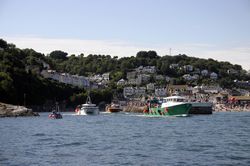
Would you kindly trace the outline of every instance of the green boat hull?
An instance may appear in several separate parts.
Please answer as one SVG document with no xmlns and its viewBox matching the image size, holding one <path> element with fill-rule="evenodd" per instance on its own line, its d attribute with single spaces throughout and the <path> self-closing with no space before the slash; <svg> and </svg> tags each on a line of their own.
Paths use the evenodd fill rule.
<svg viewBox="0 0 250 166">
<path fill-rule="evenodd" d="M 156 116 L 187 116 L 189 113 L 190 108 L 191 110 L 192 104 L 186 103 L 177 105 L 174 106 L 161 108 L 160 106 L 160 108 L 156 107 L 150 108 L 149 109 L 148 113 L 144 113 L 145 115 Z"/>
</svg>

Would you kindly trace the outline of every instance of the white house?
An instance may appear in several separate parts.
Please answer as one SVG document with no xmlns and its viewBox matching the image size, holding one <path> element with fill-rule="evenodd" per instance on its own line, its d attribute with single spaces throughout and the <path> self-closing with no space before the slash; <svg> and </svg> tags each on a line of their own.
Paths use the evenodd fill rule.
<svg viewBox="0 0 250 166">
<path fill-rule="evenodd" d="M 132 87 L 124 87 L 123 90 L 123 94 L 125 98 L 126 98 L 133 95 L 134 93 L 134 88 Z"/>
<path fill-rule="evenodd" d="M 192 80 L 198 80 L 199 79 L 199 75 L 198 74 L 194 74 L 192 77 Z"/>
<path fill-rule="evenodd" d="M 147 83 L 150 79 L 150 75 L 146 74 L 140 74 L 139 76 L 138 74 L 138 79 L 141 80 L 141 84 L 143 82 Z"/>
<path fill-rule="evenodd" d="M 165 97 L 167 95 L 166 90 L 166 88 L 156 88 L 155 91 L 155 95 L 161 97 Z"/>
<path fill-rule="evenodd" d="M 155 66 L 145 66 L 147 67 L 143 67 L 143 72 L 145 73 L 149 73 L 153 74 L 157 71 L 156 70 Z"/>
<path fill-rule="evenodd" d="M 134 90 L 134 94 L 137 96 L 142 96 L 146 94 L 146 88 L 145 87 L 141 87 L 139 88 L 135 88 Z"/>
<path fill-rule="evenodd" d="M 170 69 L 175 69 L 179 67 L 179 64 L 171 64 L 170 67 Z"/>
<path fill-rule="evenodd" d="M 192 80 L 192 76 L 190 74 L 186 74 L 182 76 L 185 80 L 190 81 Z"/>
<path fill-rule="evenodd" d="M 130 87 L 124 87 L 123 92 L 123 94 L 125 98 L 132 97 L 138 97 L 142 96 L 146 94 L 146 89 L 145 87 L 141 87 L 137 88 L 136 86 L 136 88 Z"/>
<path fill-rule="evenodd" d="M 125 85 L 126 83 L 126 81 L 124 79 L 120 79 L 117 83 L 117 85 Z"/>
<path fill-rule="evenodd" d="M 155 78 L 155 80 L 164 80 L 164 76 L 162 75 L 156 75 Z"/>
<path fill-rule="evenodd" d="M 108 73 L 104 73 L 103 75 L 102 73 L 102 77 L 105 81 L 109 81 L 109 78 L 110 74 Z"/>
<path fill-rule="evenodd" d="M 134 85 L 140 85 L 141 83 L 141 79 L 135 78 L 137 79 L 129 79 L 127 82 L 127 84 Z"/>
<path fill-rule="evenodd" d="M 216 94 L 218 93 L 223 90 L 222 89 L 220 86 L 201 86 L 201 91 L 202 89 L 205 93 Z"/>
<path fill-rule="evenodd" d="M 78 76 L 78 80 L 77 83 L 78 81 L 78 86 L 89 87 L 90 85 L 90 83 L 88 79 L 87 78 L 87 77 L 82 76 Z"/>
<path fill-rule="evenodd" d="M 213 71 L 210 75 L 210 79 L 212 79 L 216 80 L 218 78 L 218 74 L 214 72 Z"/>
<path fill-rule="evenodd" d="M 95 82 L 99 82 L 103 79 L 101 75 L 99 74 L 92 76 L 89 77 L 89 80 Z"/>
<path fill-rule="evenodd" d="M 167 82 L 170 82 L 171 78 L 168 76 L 166 76 L 165 79 Z"/>
<path fill-rule="evenodd" d="M 185 65 L 184 67 L 183 65 L 183 70 L 186 72 L 192 72 L 193 70 L 193 66 L 191 65 Z"/>
<path fill-rule="evenodd" d="M 60 79 L 60 74 L 58 73 L 54 70 L 43 70 L 41 73 L 42 76 L 46 78 L 51 78 L 51 79 L 59 81 Z"/>
<path fill-rule="evenodd" d="M 156 84 L 152 83 L 150 83 L 146 85 L 147 89 L 147 90 L 152 91 L 156 88 L 155 87 L 154 85 Z"/>
<path fill-rule="evenodd" d="M 208 74 L 208 70 L 202 70 L 201 73 L 202 76 L 207 76 Z"/>
<path fill-rule="evenodd" d="M 57 73 L 56 71 L 52 70 L 43 70 L 41 73 L 42 76 L 46 78 L 50 78 L 59 82 L 72 85 L 82 87 L 88 87 L 90 86 L 90 82 L 89 81 L 86 77 L 82 76 L 75 75 L 71 75 L 67 73 Z"/>
<path fill-rule="evenodd" d="M 149 73 L 154 74 L 156 71 L 156 67 L 154 66 L 144 66 L 146 67 L 141 66 L 135 69 L 137 73 Z"/>
<path fill-rule="evenodd" d="M 70 75 L 66 73 L 61 73 L 60 76 L 60 80 L 58 81 L 66 84 L 68 84 L 72 83 L 72 77 L 70 77 Z"/>
<path fill-rule="evenodd" d="M 139 67 L 135 69 L 137 73 L 141 73 L 143 70 L 143 66 L 139 66 Z"/>
</svg>

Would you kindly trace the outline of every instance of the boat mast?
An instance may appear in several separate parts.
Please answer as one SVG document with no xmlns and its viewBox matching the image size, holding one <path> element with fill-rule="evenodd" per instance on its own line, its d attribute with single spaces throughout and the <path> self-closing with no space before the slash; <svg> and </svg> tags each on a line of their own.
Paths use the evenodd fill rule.
<svg viewBox="0 0 250 166">
<path fill-rule="evenodd" d="M 88 91 L 87 96 L 86 103 L 88 104 L 92 104 L 92 102 L 90 96 L 90 91 Z"/>
</svg>

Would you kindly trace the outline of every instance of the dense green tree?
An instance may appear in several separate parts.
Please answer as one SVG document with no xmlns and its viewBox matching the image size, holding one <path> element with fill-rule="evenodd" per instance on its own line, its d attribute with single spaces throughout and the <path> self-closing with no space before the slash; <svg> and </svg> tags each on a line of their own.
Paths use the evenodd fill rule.
<svg viewBox="0 0 250 166">
<path fill-rule="evenodd" d="M 58 50 L 54 50 L 56 51 L 52 51 L 49 55 L 52 59 L 62 60 L 66 60 L 67 58 L 68 53 Z"/>
<path fill-rule="evenodd" d="M 2 39 L 0 39 L 0 48 L 5 49 L 6 49 L 8 45 L 7 46 L 7 42 Z"/>
<path fill-rule="evenodd" d="M 14 89 L 13 82 L 12 78 L 8 74 L 4 72 L 0 72 L 0 101 L 6 102 L 10 100 L 11 100 L 12 96 L 13 98 L 14 93 Z"/>
</svg>

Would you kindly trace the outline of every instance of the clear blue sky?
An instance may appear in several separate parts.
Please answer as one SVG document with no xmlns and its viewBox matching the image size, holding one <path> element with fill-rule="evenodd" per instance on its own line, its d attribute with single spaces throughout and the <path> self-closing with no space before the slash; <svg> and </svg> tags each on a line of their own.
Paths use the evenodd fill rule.
<svg viewBox="0 0 250 166">
<path fill-rule="evenodd" d="M 177 53 L 185 53 L 191 56 L 198 56 L 206 58 L 210 57 L 220 60 L 227 60 L 233 63 L 238 63 L 244 66 L 244 68 L 250 69 L 250 54 L 250 0 L 87 0 L 4 0 L 0 0 L 0 36 L 13 42 L 18 46 L 23 47 L 36 47 L 36 45 L 24 45 L 16 38 L 22 38 L 23 44 L 25 39 L 30 38 L 68 40 L 66 39 L 89 41 L 112 41 L 112 45 L 117 45 L 121 42 L 127 46 L 133 47 L 154 49 L 162 54 L 168 54 L 167 50 L 171 47 Z M 113 47 L 109 44 L 111 53 L 119 54 L 119 51 L 112 52 Z M 93 44 L 91 49 L 86 45 L 86 50 L 95 49 Z M 121 49 L 120 56 L 125 56 Z M 97 49 L 102 50 L 102 48 L 95 48 Z M 100 47 L 101 44 L 95 46 Z M 227 55 L 231 57 L 224 57 Z"/>
</svg>

